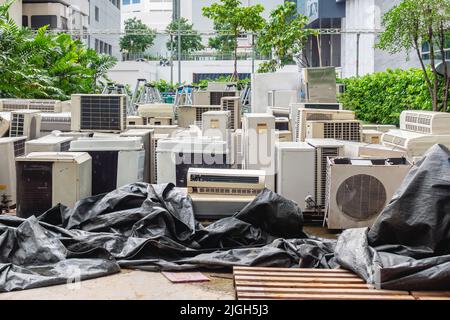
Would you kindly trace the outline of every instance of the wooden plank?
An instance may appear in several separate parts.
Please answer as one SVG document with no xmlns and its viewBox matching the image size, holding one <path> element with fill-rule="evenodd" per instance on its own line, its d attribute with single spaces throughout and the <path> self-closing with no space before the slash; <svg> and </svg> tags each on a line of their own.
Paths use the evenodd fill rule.
<svg viewBox="0 0 450 320">
<path fill-rule="evenodd" d="M 413 296 L 417 299 L 422 300 L 450 300 L 450 292 L 448 291 L 412 291 L 411 294 Z"/>
<path fill-rule="evenodd" d="M 292 272 L 312 272 L 320 274 L 323 273 L 344 273 L 355 274 L 345 269 L 340 268 L 334 269 L 322 269 L 300 268 L 283 268 L 261 267 L 245 267 L 235 266 L 232 271 L 271 271 Z"/>
<path fill-rule="evenodd" d="M 243 275 L 266 276 L 276 276 L 291 277 L 289 276 L 296 277 L 319 277 L 324 278 L 328 277 L 333 278 L 359 278 L 358 276 L 354 274 L 338 273 L 324 273 L 319 275 L 319 274 L 312 272 L 296 272 L 290 273 L 286 272 L 277 272 L 259 271 L 255 272 L 251 271 L 236 271 L 234 272 L 235 276 L 239 275 Z"/>
<path fill-rule="evenodd" d="M 341 294 L 295 294 L 289 293 L 285 294 L 279 293 L 274 294 L 270 293 L 242 293 L 238 292 L 238 299 L 274 299 L 297 300 L 414 300 L 414 297 L 410 295 L 383 295 L 379 294 L 369 295 L 363 295 Z"/>
<path fill-rule="evenodd" d="M 262 281 L 247 281 L 237 280 L 235 282 L 235 286 L 254 286 L 258 287 L 262 286 L 267 287 L 284 287 L 297 288 L 295 287 L 302 288 L 346 288 L 353 289 L 351 288 L 358 289 L 371 289 L 374 287 L 365 283 L 322 283 L 300 282 L 294 283 L 288 282 Z"/>
<path fill-rule="evenodd" d="M 280 293 L 311 294 L 340 294 L 363 295 L 373 295 L 377 294 L 384 295 L 409 295 L 409 291 L 380 290 L 371 289 L 367 288 L 363 289 L 339 288 L 290 288 L 282 287 L 284 288 L 264 287 L 253 287 L 237 286 L 236 289 L 239 293 Z"/>
<path fill-rule="evenodd" d="M 436 300 L 450 300 L 450 297 L 436 296 L 419 296 L 421 297 L 416 297 L 417 300 L 431 300 L 429 301 Z"/>
<path fill-rule="evenodd" d="M 331 278 L 309 277 L 285 277 L 263 276 L 255 276 L 235 275 L 235 281 L 243 280 L 252 281 L 259 281 L 263 280 L 267 281 L 288 282 L 307 282 L 328 283 L 365 283 L 363 279 L 357 278 Z"/>
</svg>

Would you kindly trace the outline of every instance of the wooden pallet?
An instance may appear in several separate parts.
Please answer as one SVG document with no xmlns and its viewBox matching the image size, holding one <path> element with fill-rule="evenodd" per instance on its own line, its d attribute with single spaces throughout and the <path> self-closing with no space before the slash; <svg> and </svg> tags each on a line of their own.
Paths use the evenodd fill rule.
<svg viewBox="0 0 450 320">
<path fill-rule="evenodd" d="M 283 268 L 249 267 L 234 267 L 233 273 L 236 296 L 237 300 L 268 299 L 305 300 L 401 300 L 450 299 L 450 293 L 444 292 L 417 292 L 386 290 L 378 290 L 367 284 L 362 279 L 352 272 L 342 269 L 305 269 Z"/>
</svg>

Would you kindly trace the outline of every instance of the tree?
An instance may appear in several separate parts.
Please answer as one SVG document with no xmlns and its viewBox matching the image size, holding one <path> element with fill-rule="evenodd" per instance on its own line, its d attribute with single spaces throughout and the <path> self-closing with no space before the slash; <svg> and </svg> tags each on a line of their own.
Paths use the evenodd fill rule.
<svg viewBox="0 0 450 320">
<path fill-rule="evenodd" d="M 193 29 L 193 25 L 189 23 L 187 19 L 181 18 L 172 21 L 166 28 L 166 32 L 174 36 L 166 44 L 169 51 L 172 47 L 176 53 L 178 50 L 178 37 L 177 32 L 179 23 L 180 32 L 182 36 L 180 37 L 181 47 L 181 52 L 185 54 L 197 51 L 203 49 L 204 47 L 201 42 L 201 37 L 198 32 Z"/>
<path fill-rule="evenodd" d="M 264 10 L 263 5 L 243 6 L 240 0 L 220 0 L 220 3 L 213 3 L 210 7 L 202 7 L 203 15 L 213 21 L 214 25 L 223 28 L 223 29 L 219 31 L 219 36 L 228 35 L 232 36 L 234 57 L 234 70 L 232 78 L 238 81 L 237 62 L 238 36 L 243 32 L 255 32 L 263 28 L 265 21 L 260 15 Z"/>
<path fill-rule="evenodd" d="M 120 47 L 122 52 L 126 51 L 129 53 L 143 53 L 147 48 L 152 46 L 156 35 L 155 31 L 151 29 L 140 20 L 136 18 L 131 18 L 125 21 L 125 34 L 120 40 Z"/>
<path fill-rule="evenodd" d="M 445 59 L 445 48 L 450 35 L 450 0 L 403 0 L 401 3 L 395 6 L 383 16 L 382 23 L 385 30 L 381 33 L 377 47 L 392 54 L 406 51 L 408 56 L 413 49 L 418 56 L 432 102 L 433 111 L 446 111 L 448 107 L 449 92 L 450 80 Z M 443 84 L 442 98 L 439 100 L 440 76 L 436 69 L 437 64 L 440 60 L 444 64 L 445 74 Z M 430 50 L 430 66 L 432 73 L 432 77 L 428 74 L 426 65 L 421 50 L 423 45 L 428 46 Z"/>
<path fill-rule="evenodd" d="M 235 43 L 235 39 L 233 35 L 227 34 L 221 34 L 219 33 L 223 30 L 227 30 L 225 29 L 227 28 L 220 24 L 214 23 L 214 29 L 217 34 L 218 32 L 218 36 L 210 37 L 208 40 L 208 46 L 222 53 L 231 53 L 234 51 Z"/>
<path fill-rule="evenodd" d="M 258 72 L 273 72 L 280 68 L 293 59 L 293 55 L 302 52 L 309 37 L 317 32 L 310 29 L 305 29 L 308 19 L 307 17 L 296 12 L 296 5 L 292 2 L 287 2 L 276 7 L 270 14 L 269 20 L 258 35 L 257 46 L 261 53 L 266 55 L 273 54 L 273 59 L 263 63 L 259 67 Z"/>
</svg>

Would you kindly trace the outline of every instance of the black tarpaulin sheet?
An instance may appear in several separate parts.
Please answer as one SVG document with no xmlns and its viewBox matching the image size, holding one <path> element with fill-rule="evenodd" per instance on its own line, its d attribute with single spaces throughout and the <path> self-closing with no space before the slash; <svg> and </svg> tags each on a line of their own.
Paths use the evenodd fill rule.
<svg viewBox="0 0 450 320">
<path fill-rule="evenodd" d="M 303 220 L 300 210 L 296 204 L 266 189 L 257 196 L 255 200 L 234 216 L 219 220 L 205 227 L 195 220 L 190 198 L 172 185 L 150 185 L 143 183 L 130 184 L 105 195 L 98 195 L 81 201 L 72 209 L 59 205 L 39 217 L 24 219 L 8 216 L 0 216 L 0 292 L 66 283 L 116 273 L 122 268 L 134 268 L 151 271 L 164 270 L 186 270 L 200 268 L 229 268 L 233 265 L 317 268 L 333 268 L 340 265 L 357 273 L 369 283 L 375 283 L 379 288 L 405 290 L 450 289 L 450 177 L 449 150 L 442 146 L 437 145 L 430 149 L 424 159 L 412 169 L 390 203 L 371 228 L 345 230 L 337 241 L 311 237 L 303 232 Z"/>
<path fill-rule="evenodd" d="M 340 265 L 354 271 L 370 283 L 375 284 L 378 288 L 406 290 L 427 290 L 450 289 L 450 152 L 445 146 L 435 145 L 428 151 L 423 159 L 412 168 L 389 204 L 383 211 L 371 228 L 345 230 L 338 240 L 335 250 L 335 258 Z"/>
</svg>

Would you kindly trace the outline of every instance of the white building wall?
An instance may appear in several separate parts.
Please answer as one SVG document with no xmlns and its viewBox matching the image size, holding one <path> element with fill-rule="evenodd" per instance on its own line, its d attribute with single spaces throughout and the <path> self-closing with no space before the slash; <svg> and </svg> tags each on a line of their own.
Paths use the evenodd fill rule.
<svg viewBox="0 0 450 320">
<path fill-rule="evenodd" d="M 89 37 L 90 48 L 96 49 L 95 41 L 96 39 L 112 46 L 112 55 L 116 57 L 120 57 L 120 49 L 119 45 L 120 35 L 119 37 L 121 23 L 120 16 L 120 10 L 108 0 L 90 0 L 89 31 L 92 33 Z M 99 10 L 99 21 L 96 21 L 95 16 L 95 10 L 96 6 Z"/>
<path fill-rule="evenodd" d="M 10 8 L 9 13 L 10 17 L 15 21 L 17 25 L 21 26 L 22 24 L 22 0 L 16 0 L 12 5 Z M 7 0 L 0 0 L 0 5 L 1 5 L 5 4 Z"/>
<path fill-rule="evenodd" d="M 122 4 L 121 9 L 121 25 L 123 30 L 125 21 L 131 18 L 135 18 L 139 19 L 148 26 L 152 29 L 159 31 L 164 31 L 169 23 L 171 22 L 172 16 L 172 0 L 142 0 L 138 3 Z"/>
</svg>

